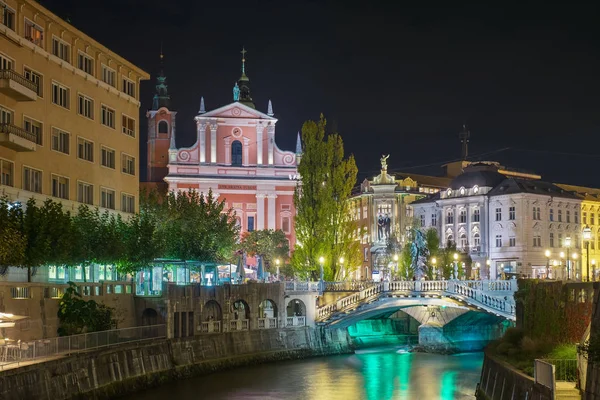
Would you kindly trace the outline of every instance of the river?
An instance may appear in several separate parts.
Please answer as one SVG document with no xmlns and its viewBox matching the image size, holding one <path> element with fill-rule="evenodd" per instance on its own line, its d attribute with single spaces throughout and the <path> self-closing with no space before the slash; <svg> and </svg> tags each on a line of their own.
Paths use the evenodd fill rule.
<svg viewBox="0 0 600 400">
<path fill-rule="evenodd" d="M 236 400 L 384 400 L 392 399 L 427 400 L 474 399 L 475 386 L 479 380 L 483 359 L 483 353 L 468 353 L 449 356 L 420 353 L 398 353 L 395 348 L 358 351 L 355 355 L 334 356 L 265 364 L 235 369 L 168 384 L 154 389 L 127 396 L 128 400 L 181 400 L 185 399 Z"/>
</svg>

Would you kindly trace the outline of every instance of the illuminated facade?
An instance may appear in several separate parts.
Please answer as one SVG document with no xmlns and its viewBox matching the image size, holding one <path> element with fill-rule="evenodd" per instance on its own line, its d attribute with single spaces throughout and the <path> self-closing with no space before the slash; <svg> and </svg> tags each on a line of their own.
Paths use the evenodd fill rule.
<svg viewBox="0 0 600 400">
<path fill-rule="evenodd" d="M 149 78 L 148 74 L 64 21 L 33 0 L 2 0 L 0 4 L 3 17 L 0 24 L 0 195 L 6 195 L 12 201 L 24 202 L 33 197 L 40 203 L 49 197 L 61 202 L 66 210 L 75 211 L 82 203 L 130 215 L 138 210 L 139 170 L 139 135 L 138 122 L 140 81 Z"/>
<path fill-rule="evenodd" d="M 296 152 L 284 151 L 277 147 L 275 137 L 276 120 L 270 101 L 266 114 L 257 110 L 251 98 L 250 83 L 245 73 L 245 59 L 242 59 L 242 74 L 233 89 L 233 103 L 207 112 L 202 98 L 199 114 L 195 117 L 197 138 L 196 143 L 188 148 L 177 148 L 175 142 L 175 113 L 160 105 L 160 98 L 155 110 L 149 112 L 149 173 L 159 177 L 163 172 L 162 156 L 165 152 L 165 142 L 169 141 L 167 173 L 164 179 L 168 185 L 168 189 L 178 191 L 192 188 L 206 194 L 211 189 L 213 194 L 226 202 L 226 207 L 234 210 L 242 232 L 265 229 L 282 230 L 293 248 L 295 242 L 293 193 L 297 183 L 297 166 L 301 151 L 299 135 Z"/>
</svg>

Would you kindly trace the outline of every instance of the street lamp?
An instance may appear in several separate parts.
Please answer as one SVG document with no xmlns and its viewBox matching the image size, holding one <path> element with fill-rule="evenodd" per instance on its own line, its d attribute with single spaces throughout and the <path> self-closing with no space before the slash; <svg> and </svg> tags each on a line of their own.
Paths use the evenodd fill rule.
<svg viewBox="0 0 600 400">
<path fill-rule="evenodd" d="M 397 275 L 398 277 L 398 262 L 399 258 L 397 254 L 394 254 L 393 259 L 395 263 L 395 272 Z"/>
<path fill-rule="evenodd" d="M 586 256 L 587 276 L 587 280 L 589 283 L 590 279 L 590 265 L 589 252 L 590 242 L 592 237 L 592 233 L 591 229 L 587 224 L 584 229 L 582 234 L 584 240 L 586 244 Z"/>
<path fill-rule="evenodd" d="M 567 250 L 566 255 L 567 253 L 567 258 L 566 262 L 567 268 L 567 280 L 570 280 L 571 278 L 571 268 L 569 256 L 569 250 L 571 246 L 571 238 L 572 237 L 568 236 L 564 239 L 564 246 L 565 246 Z"/>
<path fill-rule="evenodd" d="M 482 278 L 481 277 L 481 264 L 478 262 L 477 261 L 476 266 L 477 273 L 475 278 L 478 279 Z"/>
<path fill-rule="evenodd" d="M 546 272 L 546 276 L 548 280 L 550 273 L 550 259 L 551 253 L 549 249 L 545 250 L 545 255 L 547 259 L 547 262 L 546 267 L 547 265 Z"/>
<path fill-rule="evenodd" d="M 437 276 L 438 272 L 436 268 L 436 263 L 437 261 L 435 257 L 432 257 L 431 261 L 432 265 L 435 275 L 435 279 L 437 279 Z"/>
<path fill-rule="evenodd" d="M 278 259 L 275 260 L 277 272 L 277 278 L 279 281 L 280 277 L 280 260 Z"/>
<path fill-rule="evenodd" d="M 488 272 L 488 277 L 491 281 L 492 278 L 491 269 L 491 261 L 490 259 L 486 259 L 486 264 Z M 492 279 L 496 280 L 497 276 Z"/>
<path fill-rule="evenodd" d="M 458 254 L 456 253 L 453 254 L 454 262 L 454 279 L 458 280 Z"/>
</svg>

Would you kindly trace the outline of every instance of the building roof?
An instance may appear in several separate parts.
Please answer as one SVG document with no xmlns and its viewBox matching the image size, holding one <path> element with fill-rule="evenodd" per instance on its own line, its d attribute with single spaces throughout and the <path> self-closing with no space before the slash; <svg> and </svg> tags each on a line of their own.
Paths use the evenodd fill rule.
<svg viewBox="0 0 600 400">
<path fill-rule="evenodd" d="M 510 194 L 525 193 L 572 199 L 578 199 L 579 196 L 552 183 L 542 181 L 510 177 L 505 179 L 487 194 L 489 196 L 496 196 Z"/>
<path fill-rule="evenodd" d="M 507 177 L 500 173 L 497 166 L 486 164 L 478 163 L 476 164 L 471 164 L 463 170 L 465 171 L 452 180 L 450 186 L 453 190 L 457 190 L 463 187 L 466 188 L 471 188 L 476 186 L 483 187 L 495 187 Z"/>
<path fill-rule="evenodd" d="M 427 196 L 423 198 L 416 200 L 410 203 L 411 205 L 418 204 L 425 204 L 434 202 L 440 200 L 440 192 L 439 192 L 432 195 Z"/>
<path fill-rule="evenodd" d="M 417 182 L 418 187 L 422 185 L 432 187 L 443 189 L 449 187 L 452 178 L 446 177 L 430 176 L 404 172 L 396 172 L 395 175 L 396 180 L 402 180 L 410 177 L 412 179 Z"/>
</svg>

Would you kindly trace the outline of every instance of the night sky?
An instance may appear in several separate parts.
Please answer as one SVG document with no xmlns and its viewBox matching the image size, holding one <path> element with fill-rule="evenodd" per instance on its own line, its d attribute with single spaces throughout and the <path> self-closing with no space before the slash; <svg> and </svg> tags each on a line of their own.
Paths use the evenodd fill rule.
<svg viewBox="0 0 600 400">
<path fill-rule="evenodd" d="M 178 111 L 177 142 L 179 147 L 195 143 L 194 118 L 204 95 L 207 111 L 232 102 L 232 86 L 240 75 L 240 52 L 243 45 L 247 50 L 247 74 L 251 81 L 253 98 L 258 109 L 265 112 L 270 98 L 277 118 L 277 143 L 281 149 L 294 150 L 296 133 L 306 119 L 317 119 L 321 112 L 342 135 L 347 151 L 356 155 L 360 180 L 378 173 L 380 154 L 390 153 L 389 170 L 437 174 L 441 164 L 460 158 L 458 133 L 465 122 L 471 131 L 471 159 L 497 160 L 508 166 L 540 173 L 545 180 L 600 187 L 598 170 L 600 139 L 600 6 L 590 1 L 576 6 L 573 2 L 551 5 L 540 2 L 473 4 L 442 6 L 430 1 L 408 6 L 399 1 L 330 2 L 316 1 L 211 1 L 105 0 L 101 1 L 45 0 L 42 4 L 112 50 L 151 73 L 152 79 L 143 83 L 141 115 L 150 107 L 159 65 L 160 42 L 164 43 L 165 67 L 173 109 Z M 145 154 L 145 116 L 141 121 L 141 140 Z"/>
</svg>

